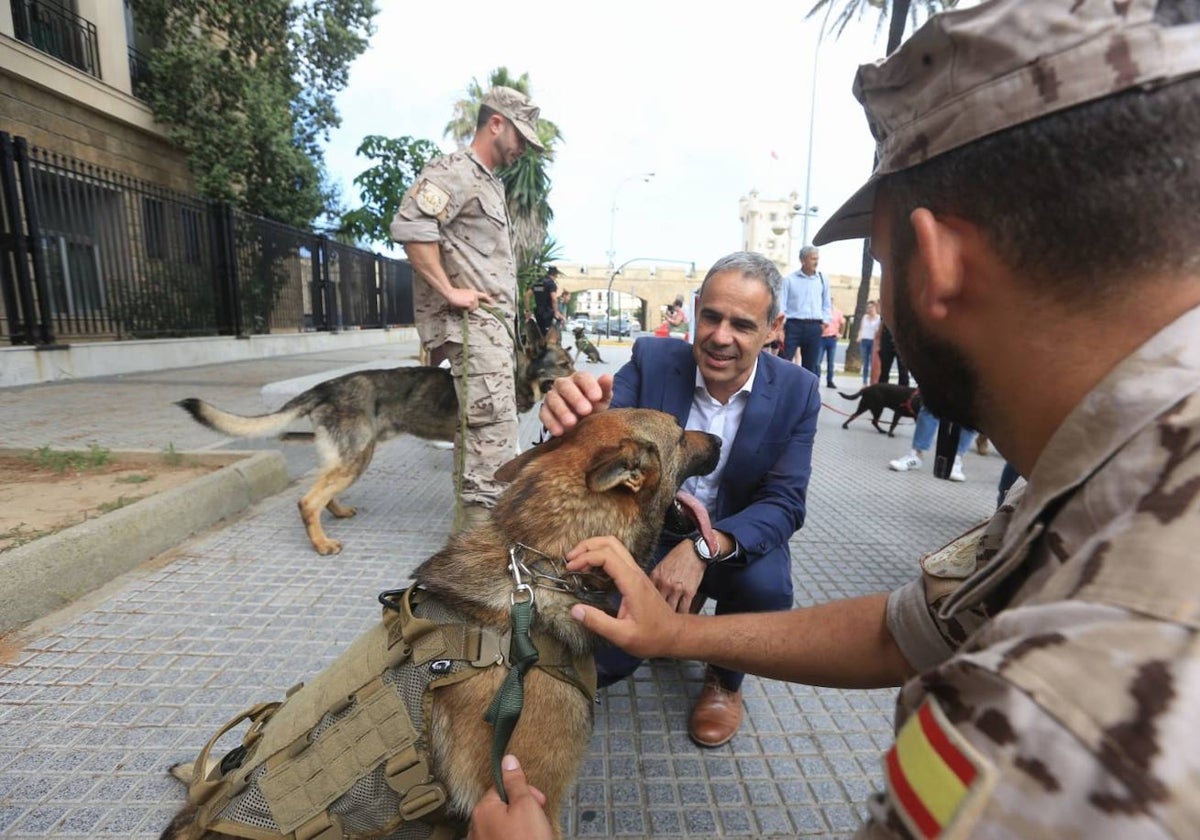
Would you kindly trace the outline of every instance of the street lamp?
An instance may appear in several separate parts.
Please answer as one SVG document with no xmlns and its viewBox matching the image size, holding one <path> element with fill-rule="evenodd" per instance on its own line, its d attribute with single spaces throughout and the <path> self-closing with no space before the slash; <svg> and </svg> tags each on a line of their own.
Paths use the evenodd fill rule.
<svg viewBox="0 0 1200 840">
<path fill-rule="evenodd" d="M 629 264 L 639 261 L 651 261 L 662 263 L 680 264 L 689 266 L 688 278 L 695 275 L 695 261 L 659 258 L 639 257 L 627 260 L 613 270 L 610 276 L 607 287 L 605 303 L 606 310 L 605 337 L 611 338 L 611 300 L 612 286 L 616 276 Z M 620 329 L 618 329 L 618 341 L 620 341 Z"/>
<path fill-rule="evenodd" d="M 810 113 L 805 186 L 805 193 L 803 207 L 804 219 L 802 225 L 802 248 L 810 243 L 807 236 L 809 215 L 815 215 L 816 208 L 811 205 L 810 200 L 811 178 L 813 155 L 815 112 L 819 50 L 824 36 L 829 15 L 834 5 L 831 1 L 826 3 L 826 11 L 821 24 L 816 45 L 813 52 L 813 68 L 810 101 Z"/>
<path fill-rule="evenodd" d="M 610 212 L 610 233 L 609 248 L 607 253 L 608 259 L 608 265 L 610 268 L 614 265 L 615 259 L 614 234 L 615 232 L 615 216 L 617 209 L 617 197 L 621 189 L 626 183 L 639 179 L 647 183 L 655 176 L 655 172 L 648 172 L 633 175 L 626 177 L 619 183 L 614 191 Z"/>
</svg>

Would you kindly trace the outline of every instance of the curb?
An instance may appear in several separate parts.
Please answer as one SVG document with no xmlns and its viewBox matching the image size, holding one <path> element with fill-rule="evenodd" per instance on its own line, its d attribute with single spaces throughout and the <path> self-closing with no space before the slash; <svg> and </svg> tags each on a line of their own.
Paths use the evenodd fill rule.
<svg viewBox="0 0 1200 840">
<path fill-rule="evenodd" d="M 279 451 L 254 451 L 200 478 L 0 554 L 0 634 L 7 633 L 63 607 L 224 518 L 240 513 L 251 505 L 286 488 L 290 483 L 285 462 Z M 183 452 L 179 453 L 197 461 L 230 461 L 229 452 Z"/>
</svg>

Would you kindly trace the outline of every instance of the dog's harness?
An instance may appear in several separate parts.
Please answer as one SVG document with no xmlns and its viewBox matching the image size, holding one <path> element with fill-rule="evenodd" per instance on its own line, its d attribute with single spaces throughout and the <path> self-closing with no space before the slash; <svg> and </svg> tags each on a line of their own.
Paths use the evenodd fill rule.
<svg viewBox="0 0 1200 840">
<path fill-rule="evenodd" d="M 283 701 L 255 705 L 226 723 L 203 748 L 194 766 L 188 799 L 198 807 L 191 838 L 210 830 L 252 840 L 306 840 L 451 838 L 462 832 L 464 816 L 446 813 L 446 787 L 431 774 L 428 730 L 435 691 L 501 666 L 511 669 L 487 714 L 497 731 L 493 772 L 499 778 L 498 760 L 520 715 L 523 676 L 532 666 L 577 688 L 591 704 L 596 690 L 596 670 L 590 654 L 572 655 L 558 639 L 530 629 L 534 612 L 534 586 L 585 591 L 580 578 L 562 574 L 552 559 L 550 574 L 536 569 L 544 560 L 528 561 L 526 546 L 510 548 L 510 570 L 513 575 L 514 628 L 502 633 L 472 624 L 418 585 L 382 593 L 383 620 L 361 636 L 331 665 L 309 683 L 292 687 Z M 241 743 L 206 775 L 210 752 L 221 737 L 247 719 L 251 724 Z"/>
<path fill-rule="evenodd" d="M 910 416 L 915 417 L 919 412 L 918 410 L 914 410 L 913 401 L 920 394 L 919 389 L 915 389 L 907 398 L 904 402 L 901 403 L 901 408 L 905 409 L 909 414 Z"/>
</svg>

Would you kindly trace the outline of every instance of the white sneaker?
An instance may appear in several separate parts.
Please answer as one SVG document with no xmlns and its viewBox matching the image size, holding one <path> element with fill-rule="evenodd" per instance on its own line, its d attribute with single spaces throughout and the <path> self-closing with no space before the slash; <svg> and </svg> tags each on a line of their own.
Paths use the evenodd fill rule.
<svg viewBox="0 0 1200 840">
<path fill-rule="evenodd" d="M 960 482 L 964 482 L 966 479 L 962 466 L 962 460 L 961 456 L 956 456 L 949 474 L 948 479 L 951 481 Z"/>
<path fill-rule="evenodd" d="M 900 471 L 900 472 L 920 469 L 922 465 L 921 459 L 917 455 L 909 453 L 909 455 L 893 460 L 889 462 L 889 468 L 894 471 Z"/>
</svg>

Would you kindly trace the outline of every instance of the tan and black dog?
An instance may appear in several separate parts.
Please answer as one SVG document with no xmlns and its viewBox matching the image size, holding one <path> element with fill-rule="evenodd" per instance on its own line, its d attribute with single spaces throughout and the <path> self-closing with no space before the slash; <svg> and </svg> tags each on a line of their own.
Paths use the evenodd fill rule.
<svg viewBox="0 0 1200 840">
<path fill-rule="evenodd" d="M 313 485 L 298 503 L 301 517 L 315 550 L 323 555 L 340 553 L 342 543 L 326 536 L 320 521 L 323 509 L 338 518 L 354 517 L 356 509 L 339 504 L 335 497 L 351 486 L 370 464 L 376 444 L 404 433 L 431 440 L 453 441 L 460 422 L 457 395 L 451 372 L 441 367 L 410 367 L 359 371 L 324 381 L 291 399 L 276 412 L 248 417 L 227 412 L 195 397 L 177 402 L 201 424 L 232 437 L 260 438 L 281 435 L 294 420 L 309 417 L 323 465 Z M 570 356 L 557 342 L 537 342 L 516 355 L 516 400 L 518 412 L 528 412 L 556 377 L 571 375 L 574 369 Z"/>
<path fill-rule="evenodd" d="M 421 821 L 440 824 L 438 836 L 462 836 L 473 807 L 492 784 L 491 756 L 493 729 L 484 716 L 511 668 L 519 644 L 511 641 L 513 603 L 531 595 L 534 607 L 530 630 L 541 658 L 525 672 L 523 709 L 506 749 L 519 757 L 530 782 L 546 794 L 546 813 L 558 815 L 590 744 L 594 682 L 592 650 L 597 639 L 570 617 L 570 608 L 581 601 L 610 609 L 612 582 L 605 574 L 567 574 L 561 557 L 584 538 L 614 534 L 641 563 L 652 557 L 666 512 L 685 478 L 710 472 L 718 462 L 720 441 L 712 434 L 683 430 L 673 416 L 647 409 L 613 409 L 585 417 L 572 432 L 529 450 L 503 467 L 496 477 L 511 481 L 485 524 L 456 536 L 414 571 L 415 587 L 396 600 L 430 605 L 459 623 L 456 637 L 476 638 L 476 650 L 491 649 L 479 638 L 501 639 L 501 655 L 470 653 L 456 657 L 444 640 L 433 644 L 385 609 L 385 619 L 277 709 L 262 703 L 244 714 L 254 722 L 240 745 L 218 762 L 207 758 L 216 736 L 195 762 L 171 771 L 191 780 L 190 801 L 162 834 L 163 840 L 211 840 L 229 837 L 417 837 Z M 383 730 L 397 728 L 386 710 L 420 668 L 441 675 L 420 701 L 403 700 L 424 726 L 412 752 L 392 755 Z M 363 690 L 327 678 L 350 670 Z M 420 816 L 406 824 L 405 802 Z M 696 519 L 711 536 L 706 519 Z"/>
<path fill-rule="evenodd" d="M 886 431 L 889 437 L 894 436 L 894 431 L 901 417 L 915 418 L 921 408 L 921 398 L 916 388 L 885 383 L 876 383 L 863 388 L 858 392 L 849 395 L 839 392 L 844 399 L 860 399 L 856 410 L 845 422 L 842 426 L 845 430 L 853 419 L 868 411 L 872 414 L 872 424 L 881 433 L 885 432 L 878 422 L 883 409 L 891 409 L 893 413 L 890 426 Z"/>
<path fill-rule="evenodd" d="M 603 363 L 598 350 L 595 346 L 586 336 L 586 331 L 584 327 L 575 327 L 573 331 L 575 343 L 575 351 L 574 361 L 578 360 L 580 354 L 584 354 L 590 363 Z"/>
</svg>

